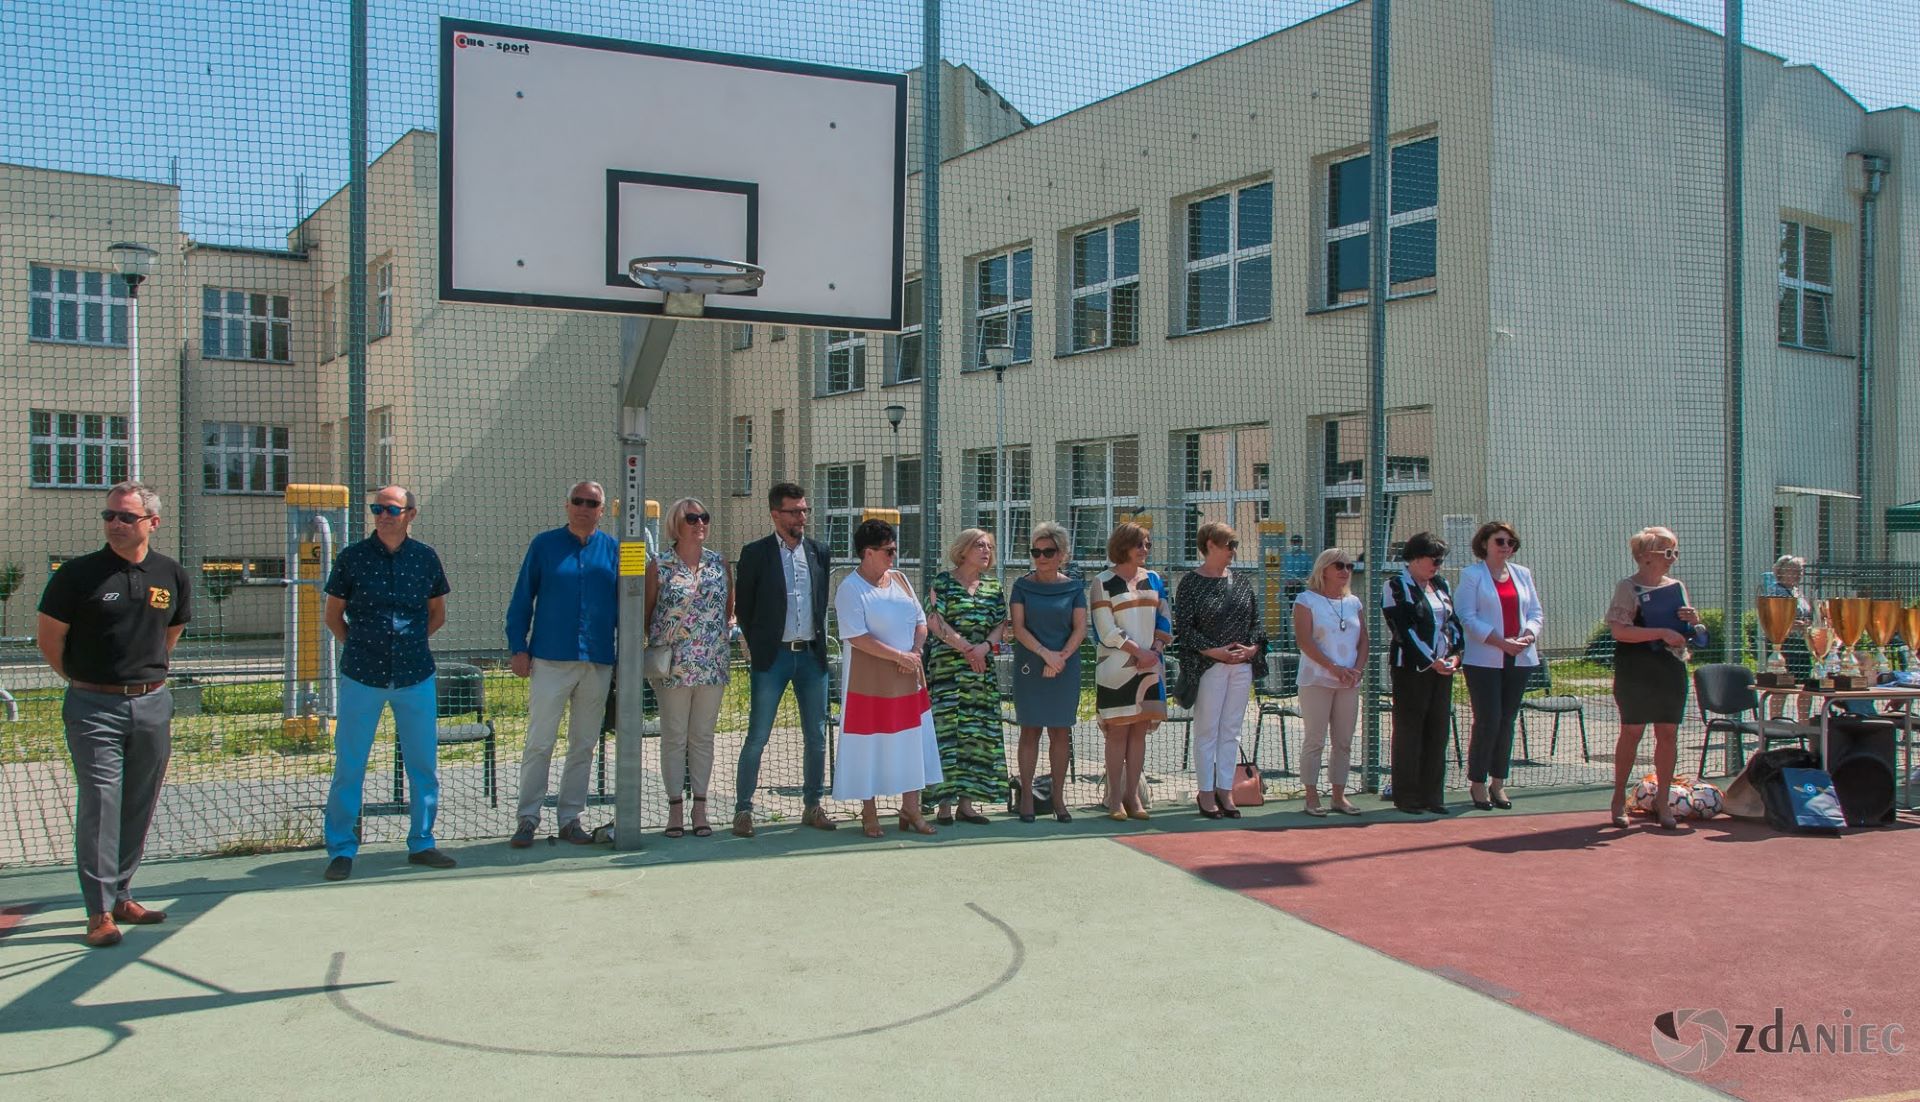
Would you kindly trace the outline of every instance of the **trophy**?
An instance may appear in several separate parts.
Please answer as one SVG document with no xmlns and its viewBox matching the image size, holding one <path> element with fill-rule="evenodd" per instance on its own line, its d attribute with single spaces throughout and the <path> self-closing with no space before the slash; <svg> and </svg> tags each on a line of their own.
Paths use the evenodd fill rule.
<svg viewBox="0 0 1920 1102">
<path fill-rule="evenodd" d="M 1920 607 L 1908 607 L 1903 610 L 1900 630 L 1908 650 L 1909 670 L 1920 675 Z"/>
<path fill-rule="evenodd" d="M 1835 688 L 1842 691 L 1864 689 L 1866 685 L 1856 649 L 1866 630 L 1870 603 L 1865 597 L 1830 598 L 1827 603 L 1829 618 L 1836 633 L 1836 642 L 1844 648 L 1839 669 L 1833 679 Z"/>
<path fill-rule="evenodd" d="M 1897 601 L 1888 599 L 1877 599 L 1869 602 L 1868 623 L 1867 630 L 1876 647 L 1874 666 L 1867 679 L 1869 685 L 1874 683 L 1878 671 L 1891 668 L 1888 648 L 1900 624 L 1902 609 Z"/>
<path fill-rule="evenodd" d="M 1794 688 L 1795 682 L 1788 670 L 1782 645 L 1791 632 L 1797 613 L 1797 601 L 1791 596 L 1763 596 L 1756 599 L 1757 616 L 1766 640 L 1772 644 L 1772 654 L 1767 658 L 1765 671 L 1755 680 L 1760 686 L 1770 688 Z"/>
<path fill-rule="evenodd" d="M 1834 688 L 1832 677 L 1830 655 L 1835 645 L 1834 634 L 1823 608 L 1821 618 L 1808 628 L 1807 635 L 1813 662 L 1811 678 L 1803 685 L 1806 689 L 1816 691 L 1827 691 Z"/>
</svg>

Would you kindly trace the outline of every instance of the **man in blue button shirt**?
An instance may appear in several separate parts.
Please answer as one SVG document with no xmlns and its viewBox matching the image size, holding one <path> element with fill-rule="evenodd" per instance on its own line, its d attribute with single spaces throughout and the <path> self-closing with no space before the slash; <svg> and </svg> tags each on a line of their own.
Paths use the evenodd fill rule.
<svg viewBox="0 0 1920 1102">
<path fill-rule="evenodd" d="M 527 738 L 521 766 L 517 828 L 509 843 L 517 849 L 532 846 L 549 786 L 551 756 L 556 743 L 563 709 L 570 709 L 567 752 L 557 806 L 560 838 L 581 845 L 593 840 L 577 821 L 585 807 L 592 757 L 598 741 L 616 655 L 618 542 L 598 527 L 606 497 L 600 482 L 582 481 L 569 490 L 566 526 L 539 533 L 529 544 L 506 615 L 505 627 L 513 674 L 530 678 Z"/>
<path fill-rule="evenodd" d="M 345 548 L 336 559 L 326 585 L 325 624 L 343 647 L 340 664 L 334 774 L 325 810 L 324 836 L 330 859 L 324 874 L 327 880 L 346 880 L 360 844 L 354 830 L 360 814 L 365 772 L 380 714 L 391 705 L 396 734 L 412 793 L 408 862 L 432 868 L 452 868 L 456 861 L 435 848 L 432 831 L 438 804 L 436 668 L 427 639 L 446 622 L 445 595 L 451 590 L 434 549 L 407 536 L 418 507 L 414 493 L 394 485 L 377 491 L 371 503 L 375 534 Z"/>
</svg>

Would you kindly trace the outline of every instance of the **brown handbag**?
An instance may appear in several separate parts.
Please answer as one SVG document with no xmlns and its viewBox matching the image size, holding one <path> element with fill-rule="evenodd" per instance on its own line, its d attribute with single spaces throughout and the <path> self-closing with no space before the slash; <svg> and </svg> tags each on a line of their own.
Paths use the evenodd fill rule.
<svg viewBox="0 0 1920 1102">
<path fill-rule="evenodd" d="M 1232 787 L 1232 798 L 1236 807 L 1260 806 L 1264 804 L 1264 781 L 1260 770 L 1256 763 L 1246 760 L 1243 752 L 1234 770 L 1234 779 Z"/>
</svg>

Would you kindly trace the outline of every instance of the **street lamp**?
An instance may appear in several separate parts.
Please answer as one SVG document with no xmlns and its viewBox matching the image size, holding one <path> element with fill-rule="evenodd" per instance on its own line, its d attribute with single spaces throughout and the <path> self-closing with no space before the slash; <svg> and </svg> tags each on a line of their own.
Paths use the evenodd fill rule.
<svg viewBox="0 0 1920 1102">
<path fill-rule="evenodd" d="M 126 283 L 129 300 L 129 478 L 137 480 L 141 477 L 140 456 L 140 416 L 138 291 L 150 272 L 157 251 L 144 245 L 131 242 L 120 242 L 109 246 L 106 250 L 120 276 Z"/>
<path fill-rule="evenodd" d="M 1004 377 L 1013 359 L 1013 348 L 1007 345 L 991 345 L 984 349 L 986 363 L 993 370 L 996 382 L 996 482 L 995 559 L 997 577 L 1004 586 L 1005 558 L 1007 543 L 1008 479 L 1006 467 Z"/>
<path fill-rule="evenodd" d="M 900 476 L 898 469 L 898 434 L 906 412 L 906 406 L 898 404 L 888 404 L 884 411 L 892 430 L 892 467 L 890 493 L 890 505 L 898 511 L 898 485 Z"/>
</svg>

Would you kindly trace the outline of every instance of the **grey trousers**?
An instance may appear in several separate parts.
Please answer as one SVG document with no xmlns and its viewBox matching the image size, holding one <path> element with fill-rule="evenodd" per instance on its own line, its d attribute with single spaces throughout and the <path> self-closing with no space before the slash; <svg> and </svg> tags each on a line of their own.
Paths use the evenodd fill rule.
<svg viewBox="0 0 1920 1102">
<path fill-rule="evenodd" d="M 132 898 L 130 884 L 140 861 L 170 756 L 170 723 L 174 707 L 170 691 L 164 689 L 136 697 L 99 693 L 68 687 L 61 712 L 77 785 L 75 846 L 80 885 L 88 914 L 98 914 Z"/>
</svg>

